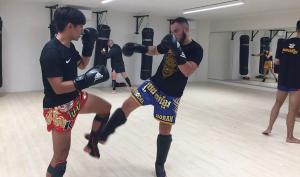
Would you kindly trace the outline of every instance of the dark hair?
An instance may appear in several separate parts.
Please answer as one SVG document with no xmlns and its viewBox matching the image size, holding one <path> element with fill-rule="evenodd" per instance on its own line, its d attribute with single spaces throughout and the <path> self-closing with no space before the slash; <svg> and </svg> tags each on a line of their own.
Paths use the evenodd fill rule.
<svg viewBox="0 0 300 177">
<path fill-rule="evenodd" d="M 56 9 L 54 14 L 54 18 L 53 22 L 55 26 L 57 32 L 61 32 L 64 31 L 65 28 L 68 23 L 70 23 L 74 25 L 74 26 L 81 25 L 85 25 L 86 21 L 86 19 L 84 15 L 80 10 L 70 7 L 61 7 L 57 9 Z"/>
<path fill-rule="evenodd" d="M 300 20 L 298 20 L 296 29 L 298 29 L 296 30 L 300 32 Z"/>
<path fill-rule="evenodd" d="M 182 17 L 179 17 L 171 21 L 171 24 L 177 23 L 181 24 L 185 24 L 189 25 L 188 20 L 186 18 Z"/>
</svg>

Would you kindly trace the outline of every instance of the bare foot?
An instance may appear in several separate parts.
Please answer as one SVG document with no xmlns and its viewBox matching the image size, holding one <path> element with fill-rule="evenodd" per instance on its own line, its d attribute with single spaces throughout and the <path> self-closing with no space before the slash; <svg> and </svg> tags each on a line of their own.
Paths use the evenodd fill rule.
<svg viewBox="0 0 300 177">
<path fill-rule="evenodd" d="M 287 143 L 291 143 L 300 144 L 300 140 L 296 138 L 292 137 L 293 138 L 287 138 L 286 141 Z"/>
<path fill-rule="evenodd" d="M 91 149 L 87 146 L 85 146 L 83 150 L 85 151 L 83 152 L 89 153 L 87 154 L 91 153 Z"/>
<path fill-rule="evenodd" d="M 98 148 L 97 145 L 93 146 L 88 144 L 88 145 L 84 147 L 84 152 L 88 153 L 89 155 L 95 158 L 99 159 L 100 157 L 100 153 Z"/>
<path fill-rule="evenodd" d="M 272 130 L 267 129 L 263 132 L 261 133 L 264 135 L 269 136 L 270 135 Z"/>
</svg>

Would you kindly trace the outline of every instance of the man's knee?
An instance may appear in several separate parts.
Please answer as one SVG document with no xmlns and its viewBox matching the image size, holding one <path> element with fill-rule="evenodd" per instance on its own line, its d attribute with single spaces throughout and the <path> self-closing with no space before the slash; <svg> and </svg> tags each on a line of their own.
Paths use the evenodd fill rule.
<svg viewBox="0 0 300 177">
<path fill-rule="evenodd" d="M 160 122 L 159 129 L 159 134 L 162 135 L 170 135 L 171 133 L 172 125 L 168 124 L 167 124 Z"/>
<path fill-rule="evenodd" d="M 98 115 L 104 117 L 110 115 L 110 113 L 112 106 L 109 102 L 105 102 L 103 103 L 101 102 L 97 105 L 99 105 L 98 108 L 99 111 L 95 113 Z"/>
<path fill-rule="evenodd" d="M 110 103 L 106 103 L 104 107 L 105 107 L 103 112 L 105 112 L 102 114 L 109 115 L 111 110 L 112 106 Z"/>
<path fill-rule="evenodd" d="M 135 109 L 135 107 L 139 106 L 137 104 L 133 98 L 129 97 L 131 98 L 129 98 L 123 103 L 121 108 L 125 114 L 127 118 L 127 116 L 131 113 L 130 112 Z"/>
<path fill-rule="evenodd" d="M 58 152 L 59 151 L 54 152 L 53 158 L 53 162 L 56 163 L 64 161 L 66 161 L 67 157 L 68 157 L 70 148 L 66 147 L 62 149 Z"/>
<path fill-rule="evenodd" d="M 280 107 L 283 105 L 284 101 L 285 100 L 281 100 L 277 99 L 275 103 L 275 106 Z"/>
</svg>

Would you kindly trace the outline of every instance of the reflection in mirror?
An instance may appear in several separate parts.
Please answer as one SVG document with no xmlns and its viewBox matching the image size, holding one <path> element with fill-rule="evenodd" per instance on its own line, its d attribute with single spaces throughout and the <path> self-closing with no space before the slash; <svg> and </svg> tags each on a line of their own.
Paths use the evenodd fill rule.
<svg viewBox="0 0 300 177">
<path fill-rule="evenodd" d="M 286 39 L 296 37 L 295 28 L 284 28 L 282 29 L 272 29 L 229 32 L 218 32 L 210 34 L 209 58 L 208 61 L 208 76 L 209 80 L 232 82 L 241 84 L 245 84 L 266 87 L 276 88 L 280 62 L 278 58 L 278 50 L 284 41 Z"/>
</svg>

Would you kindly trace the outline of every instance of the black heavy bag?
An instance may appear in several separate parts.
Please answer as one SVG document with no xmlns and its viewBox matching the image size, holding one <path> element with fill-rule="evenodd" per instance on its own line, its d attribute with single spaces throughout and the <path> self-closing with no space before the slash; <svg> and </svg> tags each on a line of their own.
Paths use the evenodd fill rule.
<svg viewBox="0 0 300 177">
<path fill-rule="evenodd" d="M 54 38 L 56 33 L 57 33 L 56 30 L 57 32 L 56 27 L 53 21 L 52 21 L 49 26 L 48 29 L 49 27 L 50 33 L 50 39 L 53 39 Z"/>
<path fill-rule="evenodd" d="M 102 65 L 106 66 L 107 64 L 107 59 L 106 55 L 104 55 L 100 52 L 104 49 L 106 51 L 108 51 L 108 48 L 107 43 L 109 39 L 111 30 L 109 26 L 104 24 L 99 24 L 97 28 L 98 32 L 98 39 L 96 41 L 95 53 L 94 66 L 98 65 Z"/>
<path fill-rule="evenodd" d="M 1 88 L 3 84 L 2 71 L 2 20 L 0 16 L 0 86 Z"/>
<path fill-rule="evenodd" d="M 241 75 L 247 75 L 248 73 L 248 69 L 249 53 L 249 43 L 250 39 L 248 35 L 242 35 L 240 38 L 240 70 L 239 70 Z"/>
<path fill-rule="evenodd" d="M 152 68 L 153 58 L 152 56 L 148 56 L 144 54 L 142 54 L 142 58 L 141 67 L 140 77 L 142 80 L 146 80 L 150 78 L 152 74 Z M 153 46 L 153 42 L 154 30 L 151 28 L 144 28 L 142 31 L 142 44 L 146 46 Z"/>
<path fill-rule="evenodd" d="M 262 37 L 260 40 L 260 53 L 262 53 L 266 50 L 270 51 L 268 50 L 270 50 L 270 46 L 271 40 L 269 37 Z M 265 56 L 263 55 L 264 56 L 260 56 L 259 72 L 260 74 L 264 74 L 264 68 Z"/>
<path fill-rule="evenodd" d="M 276 59 L 280 59 L 280 55 L 282 51 L 283 45 L 285 41 L 285 39 L 280 38 L 279 40 L 278 38 L 277 45 L 276 53 L 275 57 Z M 274 71 L 275 73 L 279 73 L 279 67 L 280 69 L 279 65 L 274 65 Z"/>
</svg>

